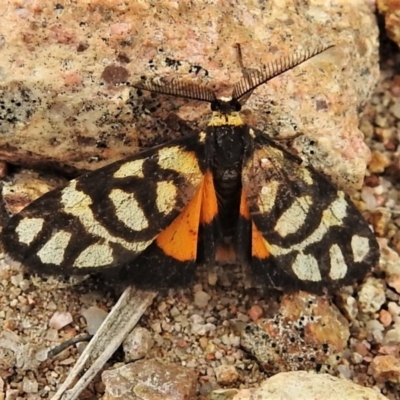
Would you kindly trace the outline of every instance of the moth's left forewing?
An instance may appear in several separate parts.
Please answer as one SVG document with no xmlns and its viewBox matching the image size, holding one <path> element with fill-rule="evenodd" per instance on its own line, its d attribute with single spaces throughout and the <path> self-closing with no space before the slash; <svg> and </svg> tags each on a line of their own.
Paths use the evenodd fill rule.
<svg viewBox="0 0 400 400">
<path fill-rule="evenodd" d="M 257 278 L 261 277 L 267 285 L 290 290 L 304 289 L 313 293 L 361 280 L 379 259 L 379 249 L 375 236 L 360 213 L 348 197 L 341 191 L 337 189 L 323 176 L 310 167 L 303 166 L 301 160 L 286 151 L 266 136 L 259 134 L 254 134 L 252 150 L 244 162 L 242 182 L 244 194 L 252 221 L 252 267 Z"/>
<path fill-rule="evenodd" d="M 72 273 L 112 269 L 131 262 L 154 242 L 155 238 L 170 225 L 191 201 L 203 179 L 204 168 L 202 164 L 204 147 L 199 135 L 174 141 L 129 157 L 82 176 L 72 181 L 65 187 L 51 191 L 29 205 L 18 214 L 14 216 L 4 228 L 1 237 L 5 251 L 10 257 L 36 272 L 43 273 Z"/>
</svg>

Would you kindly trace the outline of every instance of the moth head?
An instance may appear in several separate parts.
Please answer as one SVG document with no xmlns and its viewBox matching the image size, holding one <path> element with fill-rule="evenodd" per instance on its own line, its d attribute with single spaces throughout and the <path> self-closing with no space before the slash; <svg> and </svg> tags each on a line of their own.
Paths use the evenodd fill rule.
<svg viewBox="0 0 400 400">
<path fill-rule="evenodd" d="M 214 111 L 220 112 L 222 114 L 229 114 L 233 112 L 238 112 L 241 110 L 242 106 L 240 102 L 238 100 L 230 98 L 220 97 L 222 98 L 217 99 L 213 102 L 211 104 L 211 110 Z"/>
</svg>

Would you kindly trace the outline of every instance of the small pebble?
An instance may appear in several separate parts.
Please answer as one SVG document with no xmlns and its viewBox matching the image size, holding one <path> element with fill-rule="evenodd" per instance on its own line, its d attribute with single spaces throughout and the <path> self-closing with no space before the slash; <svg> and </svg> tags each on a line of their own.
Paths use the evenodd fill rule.
<svg viewBox="0 0 400 400">
<path fill-rule="evenodd" d="M 356 352 L 353 352 L 351 355 L 351 359 L 354 364 L 360 364 L 363 360 L 363 356 L 360 354 Z"/>
<path fill-rule="evenodd" d="M 154 344 L 151 334 L 146 328 L 141 327 L 137 327 L 131 331 L 126 338 L 123 343 L 124 357 L 126 362 L 135 361 L 145 357 L 152 348 Z"/>
<path fill-rule="evenodd" d="M 384 327 L 388 327 L 392 322 L 392 318 L 391 314 L 387 311 L 383 309 L 379 311 L 379 319 L 382 324 Z"/>
<path fill-rule="evenodd" d="M 58 330 L 62 329 L 64 327 L 69 324 L 73 322 L 73 319 L 71 313 L 67 312 L 55 312 L 51 318 L 49 322 L 49 327 Z"/>
<path fill-rule="evenodd" d="M 400 360 L 396 357 L 392 355 L 379 355 L 373 358 L 370 364 L 368 372 L 372 374 L 376 381 L 383 383 L 388 382 L 388 381 L 398 385 L 400 384 Z"/>
<path fill-rule="evenodd" d="M 38 393 L 38 389 L 39 387 L 38 382 L 34 379 L 27 376 L 26 376 L 23 378 L 22 387 L 23 392 L 28 393 Z"/>
<path fill-rule="evenodd" d="M 353 374 L 351 370 L 348 365 L 344 365 L 342 364 L 337 366 L 337 369 L 341 377 L 350 380 Z"/>
<path fill-rule="evenodd" d="M 203 308 L 207 307 L 209 301 L 211 297 L 209 294 L 201 290 L 198 291 L 194 293 L 194 301 L 195 305 L 199 308 Z"/>
<path fill-rule="evenodd" d="M 82 311 L 82 314 L 86 320 L 87 326 L 87 330 L 89 334 L 94 335 L 104 321 L 108 314 L 106 311 L 98 307 L 94 306 L 92 306 L 87 309 Z"/>
<path fill-rule="evenodd" d="M 56 341 L 58 338 L 58 330 L 53 328 L 51 328 L 46 331 L 46 335 L 45 336 L 46 340 L 52 341 Z"/>
<path fill-rule="evenodd" d="M 400 119 L 400 102 L 398 101 L 396 101 L 389 109 L 393 116 L 394 116 L 398 119 Z"/>
<path fill-rule="evenodd" d="M 151 322 L 150 326 L 152 330 L 156 333 L 158 333 L 158 334 L 162 332 L 161 324 L 160 321 L 156 321 L 152 323 Z"/>
<path fill-rule="evenodd" d="M 388 302 L 388 310 L 392 316 L 399 316 L 400 314 L 400 305 L 397 304 L 397 303 L 390 301 L 392 302 Z"/>
<path fill-rule="evenodd" d="M 395 344 L 399 345 L 400 343 L 400 327 L 395 326 L 394 328 L 387 331 L 384 337 L 384 344 Z"/>
<path fill-rule="evenodd" d="M 263 310 L 262 309 L 259 305 L 253 305 L 250 309 L 248 313 L 252 321 L 256 321 L 261 318 L 263 314 Z"/>
<path fill-rule="evenodd" d="M 228 385 L 232 384 L 238 380 L 239 376 L 238 372 L 234 366 L 230 365 L 223 365 L 216 367 L 215 370 L 214 369 L 216 377 L 218 383 L 224 385 Z"/>
<path fill-rule="evenodd" d="M 24 274 L 20 273 L 19 274 L 11 276 L 10 280 L 12 284 L 12 285 L 17 286 L 19 286 L 23 279 L 23 275 Z"/>
<path fill-rule="evenodd" d="M 388 276 L 386 280 L 387 283 L 389 287 L 393 288 L 397 293 L 400 293 L 400 275 L 396 274 L 390 276 Z"/>
<path fill-rule="evenodd" d="M 386 298 L 385 293 L 384 286 L 381 280 L 375 278 L 369 277 L 361 287 L 358 294 L 359 306 L 361 312 L 366 313 L 376 313 L 385 302 Z"/>
</svg>

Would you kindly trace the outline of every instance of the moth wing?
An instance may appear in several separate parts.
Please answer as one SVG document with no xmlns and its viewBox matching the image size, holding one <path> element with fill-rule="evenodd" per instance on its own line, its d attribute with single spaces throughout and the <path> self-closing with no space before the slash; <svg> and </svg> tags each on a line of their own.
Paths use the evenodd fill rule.
<svg viewBox="0 0 400 400">
<path fill-rule="evenodd" d="M 105 270 L 129 263 L 151 245 L 160 233 L 173 223 L 195 195 L 203 177 L 204 148 L 199 136 L 195 135 L 159 146 L 121 160 L 72 180 L 67 186 L 49 192 L 30 204 L 19 213 L 12 217 L 2 232 L 2 240 L 5 251 L 11 258 L 39 273 L 75 273 L 81 271 Z M 190 213 L 192 220 L 196 218 L 196 209 Z"/>
<path fill-rule="evenodd" d="M 257 133 L 253 142 L 253 150 L 244 162 L 242 181 L 243 187 L 242 203 L 246 201 L 252 225 L 251 236 L 252 268 L 256 277 L 261 277 L 267 286 L 320 293 L 324 289 L 352 283 L 363 278 L 379 258 L 379 249 L 375 236 L 358 210 L 347 195 L 333 186 L 326 178 L 311 167 L 302 165 L 301 159 L 289 153 L 263 134 Z"/>
</svg>

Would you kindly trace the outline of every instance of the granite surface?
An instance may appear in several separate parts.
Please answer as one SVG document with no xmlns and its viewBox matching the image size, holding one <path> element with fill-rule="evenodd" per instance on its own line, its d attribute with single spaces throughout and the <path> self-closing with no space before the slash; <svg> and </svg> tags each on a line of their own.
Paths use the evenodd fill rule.
<svg viewBox="0 0 400 400">
<path fill-rule="evenodd" d="M 244 114 L 248 122 L 272 136 L 288 137 L 301 133 L 290 145 L 291 149 L 319 169 L 330 175 L 333 181 L 349 191 L 360 186 L 370 154 L 358 125 L 358 111 L 369 97 L 378 77 L 378 31 L 372 6 L 367 1 L 300 1 L 296 0 L 259 2 L 255 0 L 235 2 L 213 1 L 202 2 L 144 1 L 127 3 L 114 0 L 24 2 L 10 0 L 2 13 L 0 31 L 0 159 L 23 166 L 62 169 L 73 175 L 80 170 L 94 169 L 132 153 L 184 134 L 186 123 L 193 128 L 206 126 L 209 115 L 208 105 L 169 97 L 138 96 L 136 91 L 117 84 L 128 80 L 133 81 L 142 76 L 171 76 L 212 85 L 219 95 L 229 94 L 232 84 L 242 76 L 234 45 L 241 43 L 245 66 L 256 68 L 299 49 L 313 48 L 322 44 L 334 43 L 336 48 L 274 79 L 257 90 L 248 102 Z"/>
</svg>

